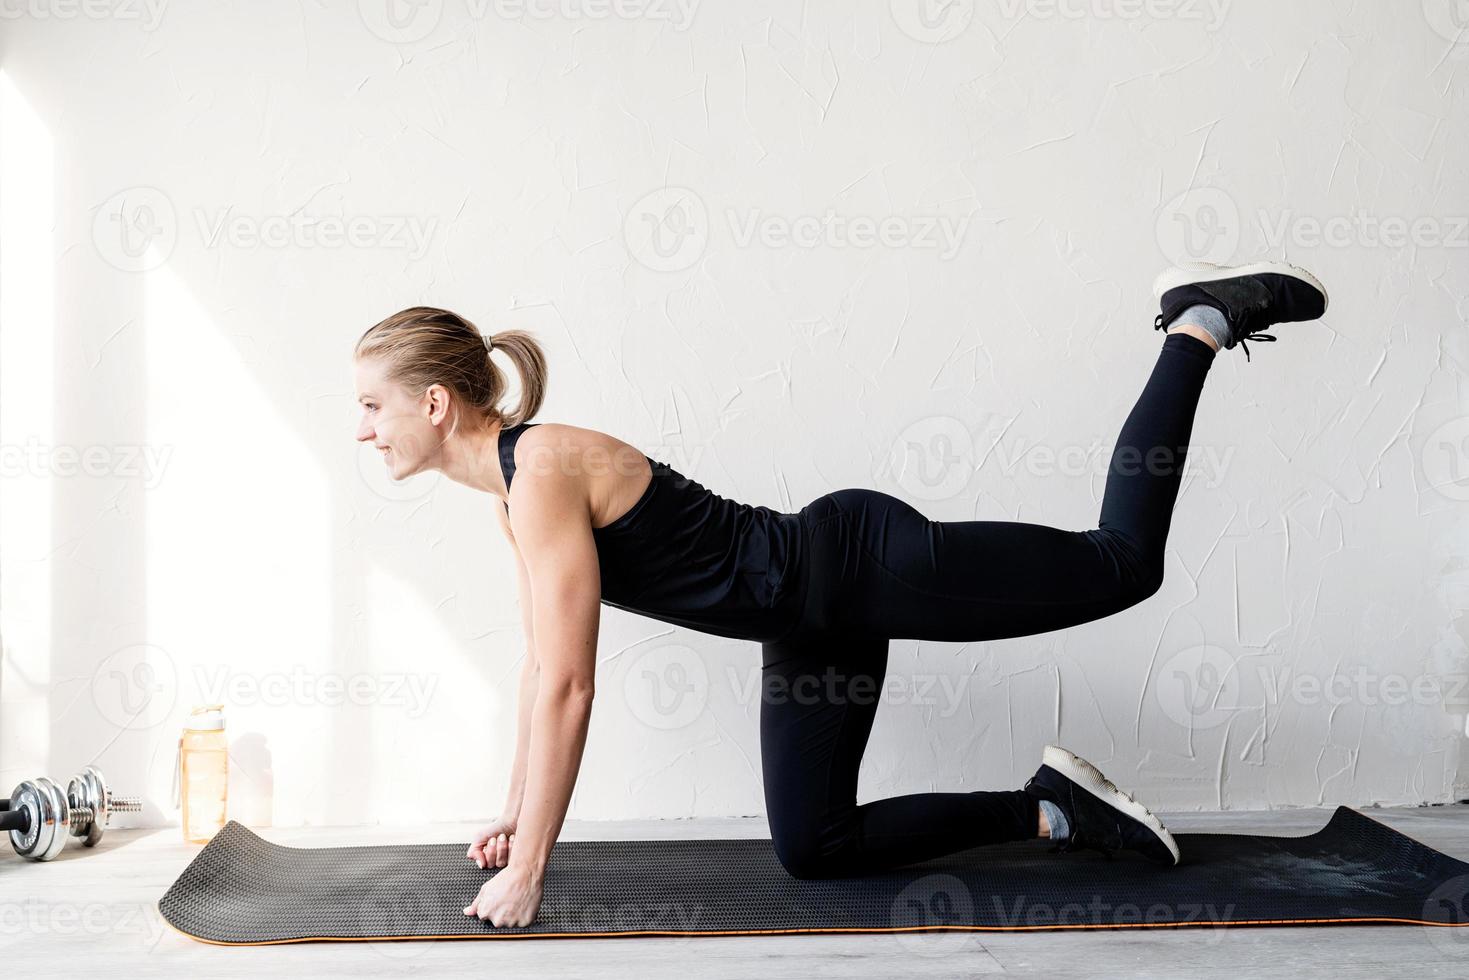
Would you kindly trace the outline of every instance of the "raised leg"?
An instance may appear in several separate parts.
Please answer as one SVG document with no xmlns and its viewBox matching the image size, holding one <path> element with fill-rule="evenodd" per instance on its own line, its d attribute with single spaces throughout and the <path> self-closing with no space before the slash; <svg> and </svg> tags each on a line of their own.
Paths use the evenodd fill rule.
<svg viewBox="0 0 1469 980">
<path fill-rule="evenodd" d="M 838 546 L 814 550 L 812 575 L 841 582 L 829 603 L 829 625 L 864 635 L 955 641 L 984 640 L 1043 633 L 1106 617 L 1154 594 L 1162 584 L 1164 549 L 1184 469 L 1196 406 L 1215 353 L 1207 343 L 1182 331 L 1167 334 L 1149 379 L 1122 428 L 1110 464 L 1098 528 L 1076 532 L 1032 523 L 1000 521 L 935 522 L 896 497 L 869 489 L 846 489 L 827 495 L 847 525 Z"/>
</svg>

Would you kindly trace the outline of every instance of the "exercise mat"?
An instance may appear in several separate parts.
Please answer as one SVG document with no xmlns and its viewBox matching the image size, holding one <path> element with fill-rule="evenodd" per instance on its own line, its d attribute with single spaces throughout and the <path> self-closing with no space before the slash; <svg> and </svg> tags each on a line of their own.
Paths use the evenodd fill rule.
<svg viewBox="0 0 1469 980">
<path fill-rule="evenodd" d="M 305 848 L 277 846 L 231 820 L 192 861 L 159 902 L 160 914 L 176 929 L 203 942 L 244 945 L 323 940 L 745 935 L 804 933 L 916 933 L 1209 926 L 1387 923 L 1451 926 L 1464 925 L 1469 866 L 1349 808 L 1339 807 L 1323 830 L 1301 837 L 1178 833 L 1182 862 L 1173 868 L 1159 867 L 1130 852 L 1052 854 L 1045 839 L 982 846 L 897 869 L 838 879 L 796 879 L 779 864 L 769 839 L 562 841 L 554 847 L 536 920 L 529 927 L 497 927 L 462 912 L 497 869 L 480 869 L 466 858 L 467 843 Z"/>
</svg>

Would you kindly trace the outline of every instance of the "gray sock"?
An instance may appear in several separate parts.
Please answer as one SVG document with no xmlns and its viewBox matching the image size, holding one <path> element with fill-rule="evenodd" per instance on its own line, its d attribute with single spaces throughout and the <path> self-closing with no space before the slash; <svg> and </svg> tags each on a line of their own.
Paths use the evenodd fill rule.
<svg viewBox="0 0 1469 980">
<path fill-rule="evenodd" d="M 1057 805 L 1045 800 L 1039 800 L 1038 804 L 1045 816 L 1050 830 L 1050 839 L 1058 841 L 1063 840 L 1070 835 L 1069 823 L 1062 810 Z"/>
<path fill-rule="evenodd" d="M 1186 308 L 1165 325 L 1165 331 L 1178 322 L 1185 322 L 1203 327 L 1223 350 L 1230 341 L 1230 333 L 1227 319 L 1223 313 L 1215 307 L 1203 304 L 1198 304 Z"/>
</svg>

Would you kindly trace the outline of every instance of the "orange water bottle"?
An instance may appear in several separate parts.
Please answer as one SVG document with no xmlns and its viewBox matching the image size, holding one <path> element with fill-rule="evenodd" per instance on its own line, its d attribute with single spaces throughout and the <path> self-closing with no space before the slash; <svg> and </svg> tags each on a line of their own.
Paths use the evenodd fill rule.
<svg viewBox="0 0 1469 980">
<path fill-rule="evenodd" d="M 194 843 L 206 843 L 223 827 L 226 820 L 228 778 L 228 750 L 222 704 L 195 707 L 191 713 L 180 737 L 177 758 L 177 790 L 182 811 L 182 825 L 184 840 Z"/>
</svg>

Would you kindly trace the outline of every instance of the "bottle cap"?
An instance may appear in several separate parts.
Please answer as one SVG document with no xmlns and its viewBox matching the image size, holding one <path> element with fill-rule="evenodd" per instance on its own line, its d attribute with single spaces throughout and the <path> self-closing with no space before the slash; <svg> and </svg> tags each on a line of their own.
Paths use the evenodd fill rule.
<svg viewBox="0 0 1469 980">
<path fill-rule="evenodd" d="M 222 730 L 226 727 L 223 712 L 223 705 L 208 705 L 194 708 L 186 722 L 185 729 L 192 731 L 203 731 Z"/>
</svg>

